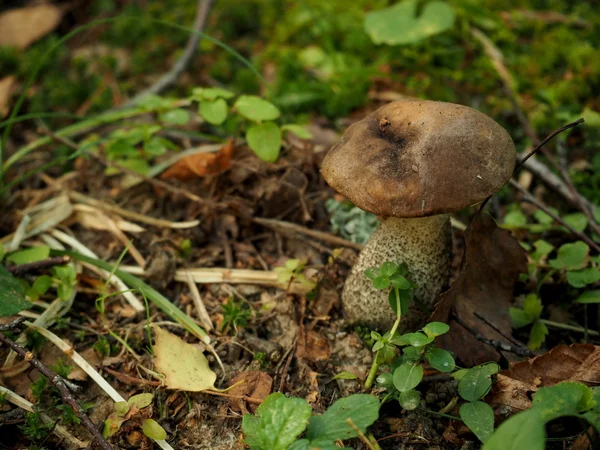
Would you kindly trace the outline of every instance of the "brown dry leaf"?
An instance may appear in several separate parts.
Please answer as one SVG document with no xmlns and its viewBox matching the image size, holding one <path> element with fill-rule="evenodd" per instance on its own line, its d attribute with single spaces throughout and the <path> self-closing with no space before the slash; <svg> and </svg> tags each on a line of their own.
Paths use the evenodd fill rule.
<svg viewBox="0 0 600 450">
<path fill-rule="evenodd" d="M 3 118 L 9 113 L 10 109 L 9 103 L 13 89 L 13 88 L 16 83 L 16 78 L 13 76 L 8 76 L 0 79 L 0 118 Z"/>
<path fill-rule="evenodd" d="M 10 46 L 24 49 L 43 36 L 55 29 L 60 22 L 63 14 L 62 10 L 56 6 L 48 4 L 41 4 L 41 5 L 9 10 L 0 15 L 0 46 Z"/>
<path fill-rule="evenodd" d="M 328 340 L 313 330 L 306 331 L 302 326 L 298 336 L 298 341 L 296 353 L 297 357 L 313 362 L 322 361 L 329 359 L 331 352 Z"/>
<path fill-rule="evenodd" d="M 203 152 L 190 155 L 179 160 L 174 164 L 162 173 L 160 178 L 164 180 L 170 179 L 187 180 L 193 178 L 217 174 L 223 172 L 231 167 L 231 158 L 233 154 L 234 144 L 230 139 L 218 152 L 214 153 Z"/>
<path fill-rule="evenodd" d="M 236 375 L 231 381 L 232 388 L 229 391 L 229 395 L 241 397 L 246 397 L 263 401 L 271 393 L 273 380 L 269 375 L 261 371 L 247 371 Z M 231 408 L 235 411 L 243 413 L 247 412 L 246 403 L 242 398 L 233 398 L 229 400 Z M 248 406 L 254 414 L 259 404 L 249 403 Z"/>
<path fill-rule="evenodd" d="M 509 232 L 498 227 L 489 215 L 481 213 L 475 217 L 465 233 L 465 255 L 462 272 L 446 293 L 443 294 L 430 320 L 444 322 L 450 324 L 450 332 L 437 338 L 437 345 L 452 352 L 467 368 L 488 361 L 498 361 L 501 355 L 491 346 L 476 339 L 473 333 L 479 333 L 483 336 L 501 343 L 510 344 L 503 336 L 479 318 L 473 314 L 477 311 L 507 335 L 511 335 L 511 324 L 508 312 L 513 296 L 513 288 L 519 274 L 526 271 L 526 254 L 516 239 L 511 236 Z M 459 324 L 453 317 L 459 317 L 471 330 L 468 330 Z"/>
<path fill-rule="evenodd" d="M 500 372 L 497 376 L 497 382 L 494 387 L 492 401 L 493 403 L 507 405 L 517 410 L 524 410 L 531 406 L 531 394 L 541 387 L 554 385 L 563 381 L 575 381 L 596 387 L 600 381 L 600 346 L 588 344 L 573 344 L 569 345 L 558 345 L 548 352 L 536 357 L 515 364 L 508 370 Z"/>
</svg>

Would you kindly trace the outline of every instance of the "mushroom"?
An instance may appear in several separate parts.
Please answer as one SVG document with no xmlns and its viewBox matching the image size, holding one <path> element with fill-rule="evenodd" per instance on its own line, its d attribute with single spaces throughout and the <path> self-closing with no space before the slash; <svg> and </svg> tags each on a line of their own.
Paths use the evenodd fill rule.
<svg viewBox="0 0 600 450">
<path fill-rule="evenodd" d="M 349 127 L 339 142 L 331 148 L 322 163 L 321 173 L 330 186 L 362 209 L 380 216 L 381 224 L 366 244 L 345 283 L 342 298 L 345 314 L 350 324 L 362 323 L 378 329 L 389 329 L 396 318 L 388 302 L 387 292 L 374 289 L 371 281 L 364 274 L 365 269 L 378 266 L 387 261 L 407 264 L 407 278 L 416 284 L 415 298 L 429 308 L 434 306 L 439 295 L 448 285 L 452 244 L 449 214 L 479 202 L 496 192 L 509 180 L 514 170 L 516 153 L 512 139 L 503 127 L 484 114 L 466 106 L 435 101 L 403 100 L 385 105 Z M 406 317 L 402 317 L 401 330 L 417 328 L 427 318 L 421 307 L 412 303 Z"/>
</svg>

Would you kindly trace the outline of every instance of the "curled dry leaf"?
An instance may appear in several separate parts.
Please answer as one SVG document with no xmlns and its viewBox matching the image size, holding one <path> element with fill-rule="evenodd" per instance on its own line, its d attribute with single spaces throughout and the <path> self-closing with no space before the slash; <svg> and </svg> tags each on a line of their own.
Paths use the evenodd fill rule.
<svg viewBox="0 0 600 450">
<path fill-rule="evenodd" d="M 478 340 L 473 333 L 478 333 L 487 338 L 506 344 L 510 344 L 505 337 L 474 314 L 478 312 L 507 335 L 511 335 L 511 324 L 508 312 L 513 296 L 513 290 L 519 274 L 526 271 L 526 253 L 515 238 L 511 236 L 509 232 L 498 227 L 489 215 L 480 212 L 473 220 L 465 232 L 465 254 L 462 265 L 462 272 L 449 289 L 443 294 L 430 320 L 444 322 L 450 324 L 450 332 L 437 338 L 437 344 L 441 347 L 453 352 L 462 363 L 469 367 L 488 361 L 499 361 L 500 355 L 493 347 Z M 459 324 L 456 317 L 468 326 L 469 330 Z"/>
<path fill-rule="evenodd" d="M 218 174 L 230 168 L 234 147 L 233 141 L 229 140 L 220 150 L 215 153 L 202 152 L 193 154 L 185 157 L 179 160 L 161 174 L 161 179 L 165 180 L 170 179 L 187 180 L 193 178 Z"/>
<path fill-rule="evenodd" d="M 328 340 L 313 330 L 306 331 L 302 326 L 299 332 L 296 356 L 303 359 L 314 362 L 327 360 L 331 357 L 331 352 Z"/>
<path fill-rule="evenodd" d="M 523 410 L 531 407 L 531 395 L 541 387 L 551 386 L 564 381 L 576 381 L 592 386 L 597 386 L 600 382 L 600 346 L 588 344 L 574 344 L 570 345 L 558 345 L 548 352 L 528 360 L 516 363 L 508 370 L 500 372 L 497 376 L 497 382 L 494 386 L 491 403 L 506 405 L 516 410 Z"/>
<path fill-rule="evenodd" d="M 271 393 L 273 380 L 269 375 L 261 371 L 247 371 L 237 375 L 231 380 L 230 385 L 233 386 L 228 392 L 231 396 L 244 397 L 262 401 Z M 231 408 L 235 411 L 245 413 L 250 409 L 253 414 L 259 405 L 255 403 L 248 403 L 242 398 L 231 398 L 230 401 Z"/>
<path fill-rule="evenodd" d="M 214 383 L 216 379 L 216 375 L 209 367 L 208 361 L 200 349 L 184 341 L 177 336 L 154 325 L 155 336 L 154 355 L 154 363 L 158 371 L 165 376 L 164 383 L 166 388 L 197 392 L 214 388 Z"/>
<path fill-rule="evenodd" d="M 37 40 L 55 29 L 60 22 L 63 14 L 62 10 L 56 6 L 48 4 L 40 4 L 40 5 L 23 8 L 8 10 L 0 15 L 0 46 L 10 46 L 22 49 L 27 47 Z"/>
</svg>

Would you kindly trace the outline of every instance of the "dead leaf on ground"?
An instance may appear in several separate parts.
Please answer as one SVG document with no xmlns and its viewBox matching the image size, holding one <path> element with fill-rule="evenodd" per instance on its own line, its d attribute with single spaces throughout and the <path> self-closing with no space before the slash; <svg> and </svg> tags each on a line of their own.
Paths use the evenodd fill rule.
<svg viewBox="0 0 600 450">
<path fill-rule="evenodd" d="M 63 16 L 63 12 L 59 7 L 48 4 L 40 4 L 40 5 L 23 8 L 12 9 L 0 14 L 0 46 L 10 46 L 24 49 L 40 38 L 44 36 L 56 28 Z"/>
<path fill-rule="evenodd" d="M 329 359 L 331 352 L 328 340 L 313 330 L 306 331 L 304 327 L 301 327 L 298 337 L 298 341 L 296 355 L 299 358 L 314 362 L 323 361 Z"/>
<path fill-rule="evenodd" d="M 154 325 L 155 336 L 154 355 L 154 363 L 158 371 L 165 376 L 164 383 L 167 388 L 198 392 L 208 389 L 213 389 L 216 375 L 210 368 L 207 359 L 199 348 L 184 341 L 177 336 Z"/>
<path fill-rule="evenodd" d="M 232 379 L 230 383 L 233 387 L 229 390 L 228 394 L 233 396 L 246 397 L 263 401 L 271 393 L 273 380 L 271 376 L 261 371 L 247 371 L 237 375 Z M 235 411 L 243 413 L 247 413 L 248 407 L 253 414 L 259 405 L 252 403 L 246 403 L 244 399 L 240 398 L 230 398 L 230 407 Z"/>
<path fill-rule="evenodd" d="M 234 146 L 234 142 L 230 140 L 217 152 L 213 153 L 203 152 L 190 155 L 182 158 L 162 173 L 160 178 L 164 180 L 173 179 L 183 180 L 217 174 L 223 172 L 231 167 L 231 158 L 233 154 Z"/>
<path fill-rule="evenodd" d="M 0 119 L 5 117 L 9 113 L 10 109 L 9 104 L 14 85 L 16 84 L 16 78 L 13 76 L 8 76 L 0 79 Z"/>
<path fill-rule="evenodd" d="M 498 361 L 501 355 L 493 347 L 478 340 L 473 333 L 478 333 L 487 338 L 506 344 L 511 344 L 502 335 L 473 314 L 478 312 L 507 335 L 511 335 L 511 324 L 508 312 L 513 296 L 513 290 L 519 274 L 526 271 L 526 254 L 516 239 L 511 236 L 509 232 L 498 227 L 489 215 L 481 213 L 475 217 L 465 233 L 465 255 L 462 272 L 457 279 L 442 296 L 430 320 L 444 322 L 450 324 L 450 332 L 436 339 L 439 346 L 453 352 L 458 359 L 468 367 L 488 361 Z M 471 329 L 466 329 L 456 321 L 456 316 Z"/>
<path fill-rule="evenodd" d="M 491 403 L 507 405 L 516 410 L 523 410 L 531 407 L 531 395 L 541 387 L 551 386 L 564 381 L 576 381 L 592 386 L 597 386 L 600 381 L 600 346 L 588 344 L 573 344 L 569 345 L 558 345 L 546 353 L 528 360 L 516 363 L 508 370 L 500 372 L 497 376 L 497 382 L 494 386 Z"/>
</svg>

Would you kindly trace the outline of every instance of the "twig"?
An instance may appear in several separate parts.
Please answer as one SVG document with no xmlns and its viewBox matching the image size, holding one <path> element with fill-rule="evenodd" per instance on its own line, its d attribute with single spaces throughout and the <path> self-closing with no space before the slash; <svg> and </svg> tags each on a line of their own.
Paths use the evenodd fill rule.
<svg viewBox="0 0 600 450">
<path fill-rule="evenodd" d="M 259 224 L 276 231 L 303 234 L 334 245 L 360 250 L 364 247 L 360 244 L 355 243 L 328 233 L 310 229 L 306 227 L 289 222 L 279 220 L 263 218 L 252 218 L 252 221 Z"/>
<path fill-rule="evenodd" d="M 453 319 L 457 321 L 461 326 L 467 330 L 479 341 L 489 345 L 498 350 L 503 351 L 514 353 L 520 356 L 532 357 L 536 355 L 532 351 L 527 348 L 520 345 L 518 346 L 508 344 L 487 338 L 480 333 L 474 330 L 459 317 L 457 315 L 453 315 Z"/>
<path fill-rule="evenodd" d="M 43 260 L 9 267 L 6 269 L 14 275 L 21 275 L 27 273 L 34 272 L 51 267 L 59 265 L 63 265 L 70 262 L 70 257 L 66 256 L 62 256 L 58 257 L 53 257 Z"/>
<path fill-rule="evenodd" d="M 214 330 L 214 327 L 205 306 L 197 286 L 194 280 L 192 275 L 188 273 L 187 279 L 193 301 L 195 306 L 196 306 L 198 317 L 200 321 L 204 328 L 208 331 Z"/>
<path fill-rule="evenodd" d="M 171 69 L 152 85 L 129 101 L 125 103 L 122 107 L 129 107 L 134 106 L 139 103 L 141 99 L 151 94 L 157 95 L 173 85 L 185 70 L 189 64 L 198 46 L 199 42 L 202 37 L 202 31 L 205 26 L 209 12 L 215 0 L 198 0 L 197 5 L 197 12 L 193 26 L 193 32 L 188 41 L 183 52 Z"/>
<path fill-rule="evenodd" d="M 582 327 L 573 325 L 566 324 L 545 319 L 540 319 L 541 322 L 548 326 L 562 329 L 581 333 L 585 333 L 586 329 Z M 594 330 L 588 329 L 587 332 L 590 336 L 600 336 L 600 332 Z"/>
<path fill-rule="evenodd" d="M 485 316 L 480 313 L 476 311 L 473 314 L 497 332 L 506 339 L 510 341 L 513 345 L 520 347 L 524 346 L 523 345 L 511 336 L 506 334 L 503 330 L 502 330 L 494 323 L 488 320 Z"/>
<path fill-rule="evenodd" d="M 107 367 L 102 367 L 102 370 L 116 377 L 120 381 L 128 384 L 132 384 L 149 385 L 155 387 L 159 387 L 163 384 L 159 381 L 154 381 L 137 378 L 119 372 L 111 369 Z"/>
<path fill-rule="evenodd" d="M 0 341 L 7 345 L 41 373 L 57 388 L 64 402 L 70 405 L 100 446 L 105 450 L 112 450 L 112 447 L 101 434 L 95 425 L 87 415 L 84 410 L 75 399 L 65 384 L 63 379 L 52 370 L 46 366 L 39 360 L 35 358 L 33 354 L 14 342 L 2 333 L 0 333 Z"/>
<path fill-rule="evenodd" d="M 347 418 L 349 419 L 346 419 L 346 423 L 352 428 L 357 435 L 360 440 L 366 445 L 368 449 L 372 450 L 376 450 L 376 447 L 369 440 L 362 432 L 354 423 L 351 418 Z"/>
<path fill-rule="evenodd" d="M 534 197 L 531 193 L 521 186 L 518 182 L 513 179 L 508 183 L 523 194 L 523 200 L 534 205 L 543 211 L 582 240 L 597 252 L 600 253 L 600 246 L 589 237 L 583 233 L 575 229 L 556 214 L 541 201 Z"/>
</svg>

